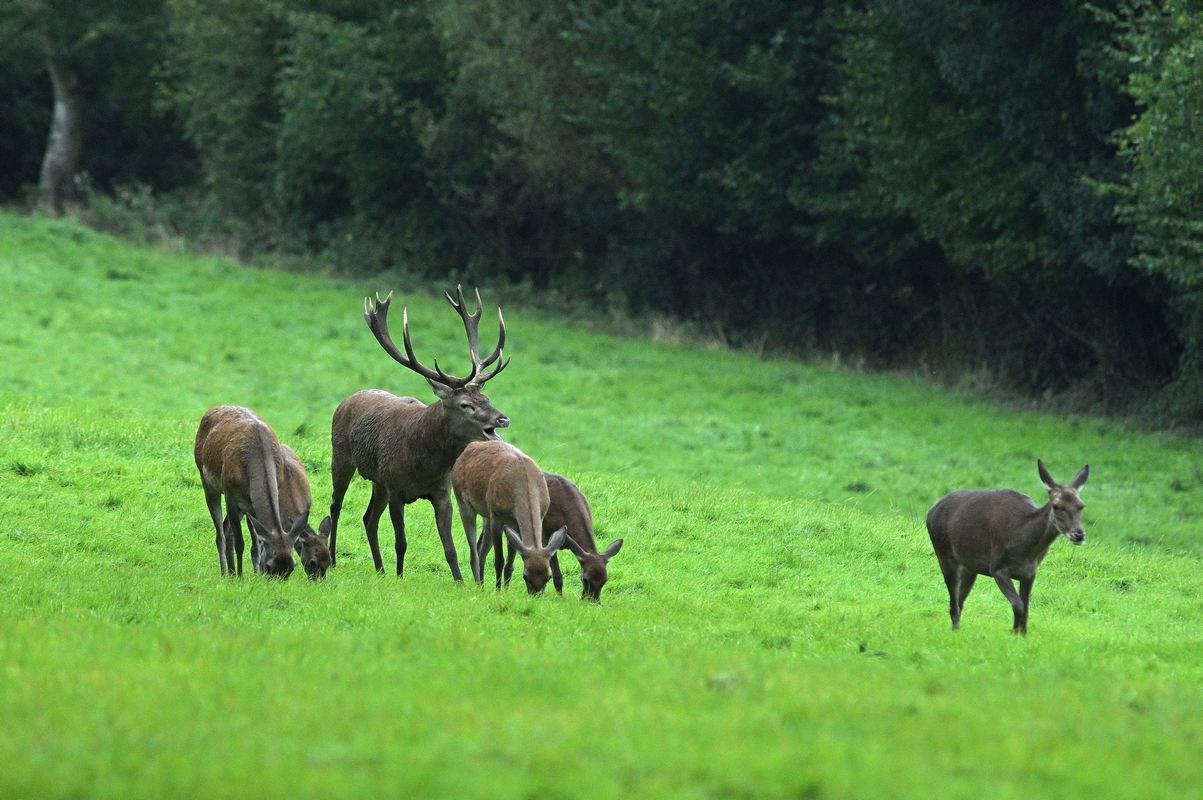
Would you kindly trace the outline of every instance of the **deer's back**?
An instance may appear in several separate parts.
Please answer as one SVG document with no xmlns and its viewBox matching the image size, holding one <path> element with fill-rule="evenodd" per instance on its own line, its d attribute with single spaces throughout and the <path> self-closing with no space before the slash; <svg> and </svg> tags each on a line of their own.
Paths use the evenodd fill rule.
<svg viewBox="0 0 1203 800">
<path fill-rule="evenodd" d="M 366 479 L 387 483 L 404 483 L 416 473 L 421 473 L 423 436 L 421 421 L 429 407 L 416 398 L 397 396 L 382 390 L 371 389 L 358 392 L 345 399 L 336 409 L 332 422 L 332 444 L 335 459 L 349 460 Z"/>
<path fill-rule="evenodd" d="M 548 506 L 548 488 L 542 472 L 535 463 L 519 449 L 504 442 L 496 440 L 469 444 L 457 460 L 451 474 L 452 483 L 458 495 L 466 500 L 479 514 L 492 516 L 501 521 L 517 524 L 532 513 L 541 518 Z"/>
<path fill-rule="evenodd" d="M 562 476 L 550 473 L 544 473 L 549 495 L 549 501 L 542 527 L 545 538 L 562 526 L 566 526 L 568 535 L 588 552 L 596 552 L 591 511 L 586 499 L 577 486 L 573 482 Z"/>
<path fill-rule="evenodd" d="M 283 524 L 287 528 L 312 505 L 311 490 L 304 465 L 294 451 L 288 446 L 281 443 L 282 467 L 278 474 L 280 513 Z"/>
<path fill-rule="evenodd" d="M 252 473 L 276 476 L 283 468 L 281 446 L 269 425 L 248 409 L 236 406 L 222 406 L 208 410 L 202 418 L 195 441 L 194 457 L 204 484 L 209 488 L 235 498 L 244 511 L 253 511 L 267 518 L 263 509 L 255 509 L 251 493 Z"/>
<path fill-rule="evenodd" d="M 1019 534 L 1020 527 L 1028 521 L 1038 508 L 1031 498 L 1013 490 L 967 490 L 950 493 L 935 504 L 927 514 L 927 528 L 936 552 L 943 556 L 950 556 L 972 568 L 979 569 Z"/>
</svg>

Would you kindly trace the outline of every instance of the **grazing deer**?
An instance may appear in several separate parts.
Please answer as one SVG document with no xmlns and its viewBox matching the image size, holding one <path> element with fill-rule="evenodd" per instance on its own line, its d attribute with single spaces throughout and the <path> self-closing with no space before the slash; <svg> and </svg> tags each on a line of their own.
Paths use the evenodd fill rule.
<svg viewBox="0 0 1203 800">
<path fill-rule="evenodd" d="M 956 491 L 939 500 L 929 511 L 926 521 L 928 532 L 949 592 L 952 629 L 958 629 L 963 605 L 978 575 L 990 575 L 1013 606 L 1015 633 L 1026 634 L 1030 594 L 1038 567 L 1055 539 L 1063 533 L 1073 545 L 1081 545 L 1086 538 L 1081 522 L 1082 503 L 1077 492 L 1088 480 L 1089 464 L 1083 467 L 1071 483 L 1063 485 L 1054 481 L 1039 459 L 1038 474 L 1048 491 L 1049 502 L 1039 507 L 1027 496 L 1012 490 L 976 491 Z M 1019 593 L 1014 589 L 1013 579 L 1019 580 Z"/>
<path fill-rule="evenodd" d="M 601 591 L 608 579 L 607 565 L 623 546 L 623 539 L 614 540 L 604 552 L 599 552 L 596 545 L 590 507 L 585 497 L 573 482 L 560 475 L 545 473 L 550 502 L 543 524 L 544 537 L 563 525 L 567 530 L 566 546 L 579 561 L 583 599 L 600 602 Z M 563 579 L 557 554 L 552 556 L 550 564 L 553 584 L 557 592 L 562 592 Z M 512 568 L 512 552 L 507 554 L 506 581 Z"/>
<path fill-rule="evenodd" d="M 433 370 L 421 364 L 415 356 L 409 335 L 407 309 L 403 310 L 403 353 L 395 346 L 388 331 L 387 316 L 392 294 L 384 299 L 366 299 L 364 317 L 382 348 L 398 363 L 425 378 L 439 400 L 429 406 L 412 397 L 398 397 L 381 390 L 365 390 L 350 396 L 337 407 L 332 422 L 332 485 L 330 548 L 334 551 L 343 497 L 356 470 L 372 484 L 372 495 L 362 519 L 377 572 L 384 571 L 378 540 L 378 521 L 385 507 L 389 507 L 394 530 L 397 576 L 402 576 L 407 543 L 404 525 L 404 505 L 423 499 L 430 501 L 446 559 L 454 580 L 463 581 L 451 535 L 450 473 L 457 458 L 471 442 L 499 439 L 495 430 L 509 426 L 509 419 L 493 407 L 481 388 L 509 363 L 503 356 L 505 324 L 499 307 L 499 342 L 491 354 L 482 360 L 478 353 L 478 327 L 481 315 L 481 301 L 477 291 L 475 313 L 468 313 L 462 290 L 457 287 L 458 300 L 444 294 L 464 322 L 472 365 L 468 377 L 446 375 L 435 360 Z M 475 541 L 469 539 L 470 557 L 475 561 Z M 496 361 L 498 365 L 489 372 L 484 371 Z"/>
<path fill-rule="evenodd" d="M 248 408 L 223 406 L 208 410 L 201 419 L 194 445 L 194 460 L 199 471 L 207 505 L 216 530 L 216 543 L 222 575 L 241 575 L 244 541 L 239 518 L 246 516 L 252 532 L 252 564 L 255 571 L 286 579 L 294 568 L 293 549 L 300 551 L 308 573 L 315 578 L 323 575 L 330 556 L 323 537 L 330 520 L 322 522 L 323 535 L 314 534 L 308 523 L 311 498 L 303 466 L 292 450 L 280 443 L 271 428 Z M 222 497 L 227 505 L 224 520 L 221 513 Z"/>
<path fill-rule="evenodd" d="M 517 448 L 500 440 L 469 444 L 455 464 L 450 477 L 469 545 L 476 539 L 476 519 L 478 515 L 485 519 L 484 535 L 480 538 L 478 552 L 472 561 L 473 575 L 478 584 L 483 582 L 482 565 L 491 545 L 500 553 L 502 530 L 512 546 L 523 558 L 523 576 L 529 594 L 541 594 L 551 576 L 550 560 L 565 541 L 567 528 L 562 526 L 550 533 L 545 547 L 543 540 L 544 519 L 549 503 L 548 486 L 543 474 L 534 461 Z M 497 586 L 501 589 L 501 569 L 498 561 Z"/>
</svg>

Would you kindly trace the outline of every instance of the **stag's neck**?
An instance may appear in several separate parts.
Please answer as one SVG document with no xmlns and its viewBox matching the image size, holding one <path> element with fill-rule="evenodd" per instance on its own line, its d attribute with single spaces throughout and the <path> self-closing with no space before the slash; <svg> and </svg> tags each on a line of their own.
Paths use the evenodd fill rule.
<svg viewBox="0 0 1203 800">
<path fill-rule="evenodd" d="M 422 409 L 419 422 L 413 431 L 414 451 L 423 453 L 430 472 L 445 474 L 451 470 L 459 456 L 472 440 L 456 434 L 452 423 L 451 414 L 443 405 L 442 401 L 438 401 Z"/>
</svg>

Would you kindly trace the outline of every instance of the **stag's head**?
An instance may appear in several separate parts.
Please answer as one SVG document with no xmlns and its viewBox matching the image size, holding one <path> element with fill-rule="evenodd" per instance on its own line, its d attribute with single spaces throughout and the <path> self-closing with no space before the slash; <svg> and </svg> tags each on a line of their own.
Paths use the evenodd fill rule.
<svg viewBox="0 0 1203 800">
<path fill-rule="evenodd" d="M 1038 473 L 1048 492 L 1052 510 L 1052 524 L 1075 545 L 1081 545 L 1085 539 L 1085 533 L 1081 521 L 1081 514 L 1085 504 L 1079 499 L 1079 490 L 1089 478 L 1089 465 L 1085 465 L 1069 484 L 1060 484 L 1054 481 L 1042 462 L 1038 459 Z"/>
<path fill-rule="evenodd" d="M 502 371 L 510 362 L 502 356 L 505 339 L 505 323 L 499 306 L 499 337 L 497 345 L 490 355 L 482 360 L 478 350 L 478 328 L 482 313 L 482 304 L 477 290 L 475 312 L 468 313 L 462 287 L 457 287 L 456 298 L 445 292 L 447 300 L 460 316 L 464 323 L 472 366 L 470 373 L 465 378 L 448 375 L 440 367 L 436 358 L 433 369 L 421 364 L 415 356 L 409 333 L 407 308 L 403 309 L 403 352 L 392 342 L 387 323 L 387 315 L 392 296 L 392 292 L 385 298 L 365 299 L 364 317 L 381 346 L 397 362 L 426 379 L 438 398 L 457 437 L 465 441 L 485 441 L 499 438 L 496 431 L 509 425 L 509 419 L 494 407 L 482 390 L 484 384 Z"/>
<path fill-rule="evenodd" d="M 568 535 L 565 543 L 579 562 L 582 587 L 582 598 L 596 602 L 600 602 L 601 591 L 608 579 L 607 564 L 619 551 L 623 544 L 623 539 L 615 540 L 603 553 L 596 553 L 587 551 Z"/>
<path fill-rule="evenodd" d="M 283 531 L 273 531 L 264 526 L 255 518 L 248 514 L 247 518 L 254 540 L 254 567 L 256 571 L 270 577 L 287 579 L 295 567 L 293 555 L 293 536 Z M 303 525 L 304 517 L 297 521 Z"/>
<path fill-rule="evenodd" d="M 327 570 L 331 566 L 332 558 L 329 546 L 329 538 L 331 527 L 331 519 L 328 515 L 319 526 L 319 531 L 315 533 L 306 523 L 294 540 L 294 546 L 303 568 L 310 579 L 315 581 L 323 579 Z"/>
<path fill-rule="evenodd" d="M 529 594 L 536 595 L 542 593 L 551 577 L 550 566 L 550 558 L 564 545 L 567 531 L 566 526 L 562 526 L 553 533 L 544 547 L 533 546 L 527 547 L 517 532 L 507 525 L 503 529 L 507 538 L 523 560 L 523 578 Z"/>
</svg>

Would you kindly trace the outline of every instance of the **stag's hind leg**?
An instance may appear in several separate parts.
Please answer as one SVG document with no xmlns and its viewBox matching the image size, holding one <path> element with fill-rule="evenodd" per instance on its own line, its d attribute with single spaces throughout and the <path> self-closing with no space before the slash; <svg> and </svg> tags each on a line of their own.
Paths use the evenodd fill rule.
<svg viewBox="0 0 1203 800">
<path fill-rule="evenodd" d="M 398 578 L 403 576 L 404 561 L 407 550 L 407 542 L 404 518 L 404 505 L 399 498 L 393 498 L 389 504 L 390 517 L 394 530 L 394 547 L 396 559 L 396 574 Z"/>
<path fill-rule="evenodd" d="M 363 522 L 375 568 L 377 572 L 383 574 L 384 570 L 378 539 L 378 526 L 379 520 L 389 502 L 387 489 L 380 484 L 373 482 L 371 498 L 363 516 Z"/>
</svg>

